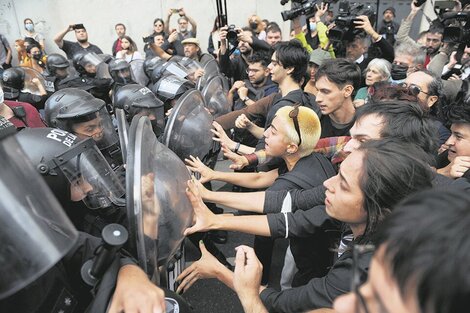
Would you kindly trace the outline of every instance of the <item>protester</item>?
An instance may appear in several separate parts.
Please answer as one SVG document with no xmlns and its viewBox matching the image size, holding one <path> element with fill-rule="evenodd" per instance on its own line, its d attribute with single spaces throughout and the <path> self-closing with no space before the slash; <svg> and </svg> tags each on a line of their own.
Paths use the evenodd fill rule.
<svg viewBox="0 0 470 313">
<path fill-rule="evenodd" d="M 58 33 L 54 39 L 54 41 L 60 49 L 62 49 L 66 54 L 68 59 L 72 59 L 77 53 L 82 52 L 93 52 L 97 54 L 103 54 L 102 50 L 98 46 L 91 44 L 88 40 L 88 34 L 86 29 L 83 24 L 72 24 L 67 26 L 62 32 Z M 77 41 L 73 42 L 63 39 L 70 31 L 74 31 Z"/>
</svg>

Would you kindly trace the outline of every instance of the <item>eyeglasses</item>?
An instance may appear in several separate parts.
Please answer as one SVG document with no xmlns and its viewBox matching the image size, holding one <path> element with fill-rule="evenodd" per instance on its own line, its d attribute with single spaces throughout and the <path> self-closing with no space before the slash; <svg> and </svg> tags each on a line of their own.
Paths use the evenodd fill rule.
<svg viewBox="0 0 470 313">
<path fill-rule="evenodd" d="M 353 275 L 352 280 L 351 289 L 354 293 L 358 301 L 356 301 L 356 312 L 362 312 L 369 313 L 370 311 L 368 308 L 367 303 L 360 291 L 360 287 L 364 281 L 363 276 L 362 278 L 360 273 L 358 264 L 359 256 L 364 254 L 375 250 L 375 246 L 370 244 L 366 245 L 354 245 L 353 250 Z"/>
<path fill-rule="evenodd" d="M 298 104 L 294 106 L 294 109 L 289 112 L 289 117 L 293 119 L 294 126 L 297 133 L 299 137 L 299 141 L 298 146 L 300 146 L 302 141 L 300 129 L 298 120 L 299 108 L 300 105 Z"/>
<path fill-rule="evenodd" d="M 424 92 L 421 87 L 418 86 L 414 84 L 409 84 L 403 83 L 402 86 L 408 89 L 413 96 L 418 96 L 421 92 L 427 95 L 429 95 L 429 93 L 428 92 Z"/>
</svg>

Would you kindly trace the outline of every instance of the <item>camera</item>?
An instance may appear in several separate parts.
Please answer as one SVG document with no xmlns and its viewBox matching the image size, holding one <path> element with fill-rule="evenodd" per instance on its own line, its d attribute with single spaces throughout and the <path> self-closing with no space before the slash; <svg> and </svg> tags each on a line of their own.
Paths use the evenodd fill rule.
<svg viewBox="0 0 470 313">
<path fill-rule="evenodd" d="M 426 1 L 427 0 L 416 0 L 418 1 L 414 1 L 415 6 L 418 7 L 422 6 Z"/>
<path fill-rule="evenodd" d="M 336 26 L 330 30 L 328 34 L 328 38 L 333 42 L 337 42 L 345 40 L 354 38 L 354 36 L 362 32 L 362 29 L 356 29 L 355 26 L 354 21 L 356 21 L 358 16 L 365 15 L 368 17 L 372 27 L 375 23 L 376 17 L 376 11 L 371 5 L 367 5 L 360 3 L 355 3 L 350 5 L 348 1 L 342 1 L 339 5 L 339 11 L 338 15 L 335 19 Z"/>
<path fill-rule="evenodd" d="M 300 4 L 301 5 L 297 7 L 290 10 L 288 10 L 281 12 L 282 19 L 285 21 L 294 19 L 295 18 L 302 15 L 308 15 L 313 14 L 316 8 L 315 9 L 316 0 L 305 0 L 301 1 L 297 0 L 292 0 L 292 1 Z M 281 5 L 284 5 L 288 2 L 285 0 L 281 0 Z"/>
<path fill-rule="evenodd" d="M 73 30 L 81 29 L 85 29 L 84 25 L 82 24 L 74 24 L 72 27 Z"/>
<path fill-rule="evenodd" d="M 232 24 L 228 26 L 226 38 L 227 38 L 228 42 L 234 46 L 237 46 L 238 44 L 238 33 L 236 29 L 236 26 Z"/>
<path fill-rule="evenodd" d="M 448 26 L 444 28 L 443 41 L 444 43 L 467 44 L 470 40 L 470 12 L 447 12 L 442 15 L 442 22 L 444 23 L 448 21 L 452 21 L 460 23 L 461 26 Z"/>
<path fill-rule="evenodd" d="M 146 44 L 150 44 L 154 42 L 154 38 L 151 34 L 150 36 L 144 37 L 142 37 L 144 43 Z"/>
</svg>

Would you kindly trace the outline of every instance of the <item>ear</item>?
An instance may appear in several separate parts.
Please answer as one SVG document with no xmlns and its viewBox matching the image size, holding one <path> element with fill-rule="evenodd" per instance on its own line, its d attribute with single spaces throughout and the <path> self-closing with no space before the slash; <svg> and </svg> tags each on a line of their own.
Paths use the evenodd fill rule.
<svg viewBox="0 0 470 313">
<path fill-rule="evenodd" d="M 433 96 L 429 96 L 427 102 L 428 107 L 430 108 L 434 105 L 435 105 L 438 100 L 438 96 L 434 95 Z"/>
<path fill-rule="evenodd" d="M 289 67 L 288 69 L 287 67 L 287 74 L 291 75 L 294 70 L 294 68 L 293 67 Z"/>
<path fill-rule="evenodd" d="M 351 97 L 354 90 L 354 87 L 351 85 L 346 85 L 343 89 L 344 93 L 344 97 L 346 98 Z"/>
<path fill-rule="evenodd" d="M 289 143 L 286 150 L 288 154 L 292 154 L 296 153 L 299 149 L 297 145 L 293 143 Z"/>
</svg>

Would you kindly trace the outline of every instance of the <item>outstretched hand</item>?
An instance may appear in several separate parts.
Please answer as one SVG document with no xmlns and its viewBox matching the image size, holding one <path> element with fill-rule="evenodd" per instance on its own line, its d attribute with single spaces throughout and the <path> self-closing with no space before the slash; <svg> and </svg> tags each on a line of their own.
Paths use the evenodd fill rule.
<svg viewBox="0 0 470 313">
<path fill-rule="evenodd" d="M 215 223 L 217 216 L 209 210 L 207 206 L 205 205 L 201 196 L 199 192 L 198 182 L 194 180 L 189 180 L 187 183 L 188 187 L 186 191 L 186 195 L 190 201 L 194 211 L 194 225 L 188 228 L 184 231 L 184 235 L 187 236 L 194 233 L 199 232 L 211 230 Z"/>
<path fill-rule="evenodd" d="M 236 143 L 228 137 L 225 131 L 222 126 L 218 123 L 214 121 L 213 124 L 214 129 L 211 129 L 211 132 L 216 136 L 212 138 L 214 139 L 212 140 L 219 142 L 223 146 L 225 145 L 228 149 L 234 150 L 236 146 Z"/>
<path fill-rule="evenodd" d="M 202 183 L 205 183 L 210 181 L 214 179 L 215 177 L 215 171 L 211 169 L 207 166 L 197 157 L 195 158 L 194 156 L 190 155 L 190 159 L 185 159 L 187 166 L 191 171 L 199 173 L 202 177 L 198 180 Z"/>
<path fill-rule="evenodd" d="M 180 283 L 176 291 L 176 292 L 180 294 L 184 292 L 192 286 L 197 280 L 202 279 L 213 278 L 217 278 L 218 270 L 220 267 L 224 267 L 205 247 L 204 243 L 200 240 L 199 245 L 201 252 L 201 258 L 183 271 L 177 278 L 176 281 Z"/>
<path fill-rule="evenodd" d="M 222 150 L 225 157 L 229 159 L 229 160 L 233 163 L 229 165 L 229 168 L 233 170 L 240 170 L 244 168 L 245 166 L 249 165 L 247 158 L 234 152 L 233 152 L 224 145 L 222 145 Z"/>
</svg>

